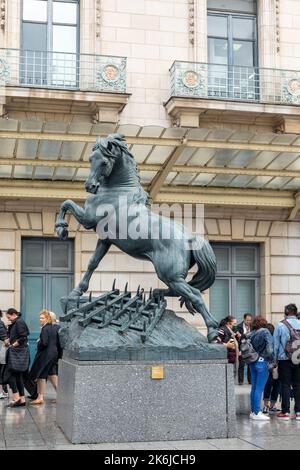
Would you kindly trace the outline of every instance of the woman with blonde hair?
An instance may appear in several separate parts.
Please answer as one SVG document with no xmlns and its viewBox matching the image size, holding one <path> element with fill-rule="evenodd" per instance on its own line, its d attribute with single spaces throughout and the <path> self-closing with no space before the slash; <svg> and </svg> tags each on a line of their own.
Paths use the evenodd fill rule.
<svg viewBox="0 0 300 470">
<path fill-rule="evenodd" d="M 37 389 L 38 395 L 37 399 L 31 402 L 32 405 L 42 405 L 44 402 L 44 397 L 47 379 L 49 379 L 55 390 L 57 390 L 58 373 L 57 368 L 58 361 L 61 349 L 60 348 L 58 332 L 60 328 L 55 324 L 53 324 L 52 316 L 48 310 L 42 310 L 40 313 L 40 323 L 42 327 L 40 337 L 38 341 L 37 352 L 34 362 L 30 371 L 30 379 L 37 382 Z"/>
</svg>

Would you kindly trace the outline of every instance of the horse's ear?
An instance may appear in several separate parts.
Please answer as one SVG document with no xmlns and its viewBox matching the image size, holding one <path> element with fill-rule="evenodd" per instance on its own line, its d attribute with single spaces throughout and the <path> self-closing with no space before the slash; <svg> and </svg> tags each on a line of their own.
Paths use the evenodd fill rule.
<svg viewBox="0 0 300 470">
<path fill-rule="evenodd" d="M 123 142 L 126 140 L 124 135 L 122 134 L 114 134 L 116 140 Z"/>
<path fill-rule="evenodd" d="M 99 137 L 98 135 L 96 139 L 96 144 L 99 145 L 100 145 L 101 139 L 100 135 Z"/>
</svg>

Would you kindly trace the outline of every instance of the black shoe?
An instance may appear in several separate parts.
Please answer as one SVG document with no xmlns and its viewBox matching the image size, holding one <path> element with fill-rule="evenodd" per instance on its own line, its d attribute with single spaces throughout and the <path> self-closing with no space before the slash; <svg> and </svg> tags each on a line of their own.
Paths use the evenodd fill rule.
<svg viewBox="0 0 300 470">
<path fill-rule="evenodd" d="M 36 395 L 31 395 L 26 397 L 29 398 L 31 400 L 36 400 L 38 398 L 38 394 L 34 394 Z"/>
<path fill-rule="evenodd" d="M 24 407 L 26 406 L 26 402 L 21 402 L 21 400 L 20 400 L 13 402 L 10 403 L 5 407 L 10 408 L 20 407 Z"/>
</svg>

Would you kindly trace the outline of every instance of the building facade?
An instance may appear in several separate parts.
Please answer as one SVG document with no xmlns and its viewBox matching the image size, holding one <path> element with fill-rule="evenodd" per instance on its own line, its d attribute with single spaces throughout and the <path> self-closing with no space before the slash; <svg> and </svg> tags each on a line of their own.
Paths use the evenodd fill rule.
<svg viewBox="0 0 300 470">
<path fill-rule="evenodd" d="M 37 312 L 44 307 L 59 311 L 59 300 L 82 275 L 96 244 L 96 234 L 83 230 L 73 217 L 69 217 L 70 241 L 62 244 L 55 238 L 54 225 L 60 203 L 67 198 L 83 203 L 87 196 L 83 184 L 89 169 L 88 159 L 96 136 L 116 131 L 124 134 L 138 163 L 142 182 L 154 203 L 203 204 L 205 209 L 205 235 L 213 245 L 218 259 L 218 272 L 215 286 L 204 294 L 212 312 L 219 319 L 231 313 L 241 318 L 243 313 L 263 313 L 272 323 L 280 319 L 285 303 L 300 302 L 300 14 L 298 0 L 130 0 L 0 0 L 0 80 L 1 88 L 0 151 L 0 309 L 15 306 L 22 309 L 33 333 L 38 331 Z M 133 259 L 113 248 L 104 258 L 92 279 L 90 288 L 95 293 L 109 291 L 115 277 L 121 289 L 129 280 L 129 289 L 136 290 L 139 284 L 147 290 L 161 286 L 150 264 Z M 169 299 L 169 306 L 202 328 L 202 319 L 186 314 L 176 299 Z"/>
</svg>

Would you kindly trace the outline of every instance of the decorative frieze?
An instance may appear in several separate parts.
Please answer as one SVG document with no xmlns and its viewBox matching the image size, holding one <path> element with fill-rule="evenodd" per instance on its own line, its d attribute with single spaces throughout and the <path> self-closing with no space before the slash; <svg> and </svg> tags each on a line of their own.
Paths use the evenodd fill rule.
<svg viewBox="0 0 300 470">
<path fill-rule="evenodd" d="M 189 6 L 188 4 L 189 12 L 189 16 L 188 14 L 189 20 L 189 40 L 190 44 L 194 45 L 195 41 L 195 0 L 189 0 Z"/>
<path fill-rule="evenodd" d="M 100 38 L 101 30 L 101 0 L 96 0 L 96 38 Z"/>
<path fill-rule="evenodd" d="M 276 0 L 276 7 L 275 5 L 276 13 L 276 50 L 278 54 L 280 51 L 280 0 Z"/>
<path fill-rule="evenodd" d="M 298 105 L 300 104 L 300 74 L 296 72 L 285 72 L 283 79 L 282 85 L 283 85 L 282 93 L 282 97 L 284 102 Z"/>
<path fill-rule="evenodd" d="M 0 3 L 0 26 L 3 31 L 5 30 L 6 18 L 6 0 L 1 0 Z"/>
</svg>

